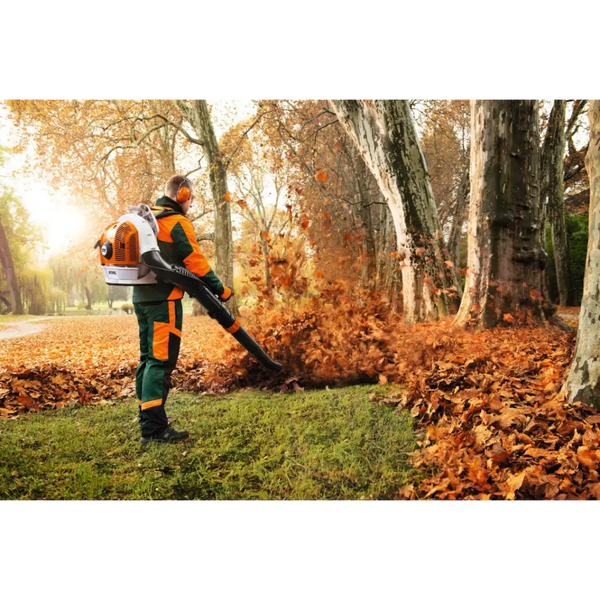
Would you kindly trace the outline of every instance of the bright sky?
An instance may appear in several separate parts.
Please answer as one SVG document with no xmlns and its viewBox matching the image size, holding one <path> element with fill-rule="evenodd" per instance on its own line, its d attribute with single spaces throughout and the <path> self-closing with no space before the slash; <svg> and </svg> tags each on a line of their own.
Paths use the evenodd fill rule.
<svg viewBox="0 0 600 600">
<path fill-rule="evenodd" d="M 45 247 L 37 252 L 36 259 L 43 263 L 49 256 L 65 252 L 77 239 L 79 234 L 87 228 L 84 214 L 77 207 L 77 199 L 70 196 L 68 192 L 58 192 L 49 187 L 46 183 L 33 175 L 17 175 L 25 160 L 25 155 L 14 155 L 7 160 L 3 170 L 2 183 L 14 189 L 16 194 L 30 213 L 32 222 L 38 226 L 44 238 Z M 209 104 L 213 105 L 213 115 L 215 131 L 218 138 L 233 124 L 250 116 L 254 108 L 250 100 L 236 100 L 230 101 L 208 100 Z M 17 137 L 11 122 L 7 116 L 7 109 L 0 105 L 0 145 L 11 147 L 17 144 Z"/>
<path fill-rule="evenodd" d="M 31 220 L 40 230 L 46 247 L 39 250 L 36 257 L 40 262 L 45 261 L 50 255 L 64 252 L 74 240 L 84 224 L 83 216 L 74 205 L 73 200 L 66 193 L 62 193 L 51 190 L 45 182 L 34 176 L 24 176 L 16 174 L 22 167 L 25 159 L 24 155 L 13 155 L 7 160 L 3 170 L 2 183 L 13 189 L 31 215 Z M 11 147 L 17 143 L 14 130 L 6 115 L 7 110 L 0 106 L 0 145 Z"/>
</svg>

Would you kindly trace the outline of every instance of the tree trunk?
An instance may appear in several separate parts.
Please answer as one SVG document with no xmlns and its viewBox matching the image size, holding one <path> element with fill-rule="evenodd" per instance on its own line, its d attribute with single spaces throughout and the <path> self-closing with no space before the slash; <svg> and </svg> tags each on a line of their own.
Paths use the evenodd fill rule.
<svg viewBox="0 0 600 600">
<path fill-rule="evenodd" d="M 199 302 L 195 299 L 193 299 L 192 306 L 192 316 L 203 316 L 208 315 L 208 312 L 204 306 Z"/>
<path fill-rule="evenodd" d="M 574 306 L 572 277 L 570 266 L 570 254 L 568 242 L 565 218 L 563 205 L 552 205 L 553 200 L 549 200 L 550 204 L 549 209 L 552 234 L 554 257 L 560 306 Z"/>
<path fill-rule="evenodd" d="M 435 319 L 448 313 L 448 298 L 441 291 L 456 284 L 453 269 L 448 269 L 444 263 L 448 258 L 444 244 L 432 190 L 424 158 L 417 136 L 415 123 L 407 101 L 389 101 L 329 100 L 345 129 L 358 147 L 367 165 L 375 177 L 392 213 L 402 271 L 404 318 L 407 323 Z"/>
<path fill-rule="evenodd" d="M 388 235 L 387 226 L 388 221 L 391 217 L 391 213 L 388 205 L 386 203 L 384 210 L 380 211 L 378 219 L 378 226 L 375 230 L 376 238 L 376 247 L 377 265 L 376 278 L 377 286 L 382 287 L 383 285 L 383 278 L 385 273 L 386 263 L 386 256 Z"/>
<path fill-rule="evenodd" d="M 368 206 L 368 197 L 365 201 L 361 196 L 361 200 L 359 206 L 360 217 L 362 222 L 365 233 L 365 249 L 366 259 L 364 263 L 363 278 L 367 287 L 374 288 L 376 281 L 376 253 L 372 219 L 370 206 Z"/>
<path fill-rule="evenodd" d="M 353 168 L 354 182 L 358 200 L 356 207 L 365 235 L 364 241 L 365 245 L 365 256 L 364 267 L 362 271 L 363 283 L 368 287 L 373 289 L 376 285 L 377 272 L 376 257 L 377 254 L 375 242 L 373 222 L 371 210 L 371 199 L 367 189 L 369 172 L 363 159 L 358 152 L 354 145 L 349 147 L 351 163 Z"/>
<path fill-rule="evenodd" d="M 9 244 L 4 227 L 0 220 L 0 263 L 5 274 L 12 298 L 12 302 L 13 314 L 19 315 L 24 313 L 21 296 L 16 273 Z"/>
<path fill-rule="evenodd" d="M 362 178 L 364 167 L 358 173 L 356 178 L 359 195 L 359 212 L 365 234 L 365 249 L 366 259 L 364 263 L 363 277 L 367 287 L 374 288 L 376 281 L 376 251 L 371 210 L 370 206 L 371 202 L 369 196 L 366 192 L 364 186 L 365 180 Z M 360 163 L 364 161 L 359 156 Z"/>
<path fill-rule="evenodd" d="M 231 215 L 225 163 L 215 135 L 208 106 L 206 100 L 193 100 L 190 115 L 193 126 L 203 145 L 203 151 L 208 163 L 210 184 L 215 210 L 215 229 L 214 234 L 215 256 L 215 271 L 224 284 L 233 290 L 233 247 Z M 236 298 L 235 296 L 228 301 L 228 307 L 235 315 L 239 315 Z"/>
<path fill-rule="evenodd" d="M 86 310 L 92 310 L 92 299 L 91 292 L 88 286 L 84 286 L 84 292 L 86 296 L 87 302 Z"/>
<path fill-rule="evenodd" d="M 539 230 L 539 125 L 537 101 L 476 101 L 471 102 L 471 132 L 470 201 L 468 231 L 468 272 L 461 304 L 455 323 L 460 326 L 493 327 L 502 322 L 506 324 L 533 316 L 545 320 L 547 306 L 544 301 L 543 288 L 545 257 Z"/>
<path fill-rule="evenodd" d="M 269 257 L 269 249 L 268 244 L 265 238 L 261 235 L 260 239 L 261 245 L 261 249 L 263 257 L 264 272 L 265 280 L 265 286 L 269 294 L 272 290 L 272 282 L 270 270 Z"/>
<path fill-rule="evenodd" d="M 5 314 L 12 311 L 12 305 L 8 299 L 1 292 L 0 294 L 0 302 L 4 303 L 6 307 L 4 310 L 0 311 L 0 314 Z"/>
<path fill-rule="evenodd" d="M 589 233 L 583 295 L 574 358 L 563 389 L 567 399 L 571 402 L 581 401 L 593 405 L 596 409 L 600 409 L 600 100 L 593 100 L 590 104 L 589 112 L 590 124 L 590 142 L 585 161 L 590 183 Z"/>
<path fill-rule="evenodd" d="M 560 305 L 573 306 L 573 289 L 570 265 L 570 257 L 564 211 L 564 168 L 566 105 L 566 100 L 555 100 L 549 119 L 547 137 L 547 169 L 548 214 L 552 232 L 552 238 Z"/>
<path fill-rule="evenodd" d="M 470 181 L 468 167 L 463 174 L 461 180 L 457 193 L 454 214 L 447 247 L 451 259 L 458 269 L 460 262 L 460 243 L 462 231 L 465 220 L 465 212 L 468 206 L 469 191 Z"/>
</svg>

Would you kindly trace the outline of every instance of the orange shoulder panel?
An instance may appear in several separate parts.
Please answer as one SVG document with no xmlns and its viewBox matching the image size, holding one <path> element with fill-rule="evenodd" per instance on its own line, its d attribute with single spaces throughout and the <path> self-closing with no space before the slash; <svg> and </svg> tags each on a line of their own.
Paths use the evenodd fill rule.
<svg viewBox="0 0 600 600">
<path fill-rule="evenodd" d="M 210 265 L 205 257 L 202 253 L 196 239 L 192 224 L 188 219 L 184 217 L 179 221 L 184 232 L 193 250 L 191 254 L 184 258 L 184 263 L 187 269 L 199 277 L 206 275 L 211 269 Z"/>
<path fill-rule="evenodd" d="M 159 241 L 173 243 L 173 240 L 171 236 L 171 232 L 174 226 L 179 222 L 182 217 L 178 214 L 174 212 L 172 216 L 170 215 L 157 220 L 159 231 L 157 236 Z"/>
</svg>

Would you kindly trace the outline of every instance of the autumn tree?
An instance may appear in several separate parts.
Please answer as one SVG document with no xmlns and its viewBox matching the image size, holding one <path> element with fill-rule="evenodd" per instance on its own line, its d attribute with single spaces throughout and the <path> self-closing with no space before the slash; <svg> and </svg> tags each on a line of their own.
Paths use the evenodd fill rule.
<svg viewBox="0 0 600 600">
<path fill-rule="evenodd" d="M 12 189 L 5 186 L 0 186 L 0 265 L 2 269 L 2 274 L 9 291 L 0 290 L 0 300 L 5 306 L 7 311 L 11 311 L 15 314 L 23 314 L 24 310 L 18 271 L 23 268 L 37 242 L 36 230 L 29 221 L 29 216 L 20 199 L 16 197 Z M 4 164 L 9 149 L 0 146 L 0 167 Z M 7 299 L 10 294 L 11 300 Z"/>
<path fill-rule="evenodd" d="M 8 302 L 4 294 L 0 294 L 0 299 L 11 309 L 14 314 L 23 314 L 23 308 L 20 291 L 15 268 L 8 238 L 5 228 L 2 222 L 3 220 L 0 212 L 0 261 L 10 292 L 12 300 L 12 304 Z"/>
<path fill-rule="evenodd" d="M 375 290 L 388 296 L 393 305 L 400 304 L 400 270 L 391 215 L 375 179 L 327 101 L 317 100 L 292 101 L 282 100 L 277 102 L 262 102 L 273 108 L 260 127 L 273 150 L 282 160 L 286 177 L 287 199 L 294 209 L 294 226 L 305 231 L 311 256 L 317 277 L 325 282 L 344 281 L 349 292 L 360 297 L 363 289 Z"/>
<path fill-rule="evenodd" d="M 195 133 L 193 143 L 200 145 L 208 163 L 208 173 L 214 209 L 214 231 L 213 236 L 215 252 L 215 268 L 223 283 L 234 290 L 233 271 L 233 241 L 230 203 L 231 199 L 227 178 L 227 171 L 231 157 L 225 156 L 220 147 L 215 132 L 208 103 L 204 100 L 194 100 L 188 101 L 178 100 L 176 104 L 185 120 L 192 128 Z M 229 308 L 236 315 L 239 311 L 235 295 L 231 300 Z"/>
<path fill-rule="evenodd" d="M 451 259 L 457 267 L 461 266 L 460 243 L 467 217 L 469 185 L 470 121 L 470 102 L 463 100 L 421 100 L 412 103 L 412 110 L 423 130 L 421 142 L 438 211 L 439 219 L 447 241 L 446 245 Z"/>
<path fill-rule="evenodd" d="M 234 178 L 236 187 L 241 197 L 236 202 L 240 208 L 242 217 L 252 226 L 257 240 L 264 267 L 264 278 L 266 289 L 269 293 L 272 288 L 270 265 L 270 253 L 279 236 L 283 235 L 284 230 L 289 226 L 291 219 L 291 211 L 281 213 L 280 208 L 284 190 L 283 181 L 275 171 L 270 178 L 258 165 L 252 165 L 246 169 L 240 169 Z M 268 205 L 267 200 L 268 195 L 273 196 L 273 202 Z M 267 186 L 273 189 L 268 190 Z"/>
<path fill-rule="evenodd" d="M 331 100 L 331 104 L 345 129 L 353 140 L 376 179 L 392 213 L 402 268 L 403 300 L 405 319 L 407 323 L 438 318 L 447 314 L 450 303 L 447 294 L 455 295 L 457 291 L 452 262 L 448 260 L 429 177 L 408 101 L 381 101 Z"/>
<path fill-rule="evenodd" d="M 27 313 L 35 315 L 43 315 L 48 311 L 51 295 L 51 283 L 52 275 L 50 269 L 43 266 L 38 266 L 28 265 L 20 272 L 20 279 L 23 303 Z"/>
<path fill-rule="evenodd" d="M 573 304 L 573 287 L 565 215 L 564 182 L 564 167 L 566 115 L 566 100 L 555 100 L 549 117 L 544 144 L 542 150 L 541 197 L 542 203 L 548 203 L 542 212 L 541 223 L 544 224 L 543 213 L 547 215 L 551 230 L 558 291 L 560 304 L 564 306 L 569 306 Z"/>
<path fill-rule="evenodd" d="M 110 309 L 112 309 L 114 301 L 126 301 L 130 299 L 130 294 L 129 289 L 125 286 L 107 286 L 107 302 Z"/>
<path fill-rule="evenodd" d="M 66 298 L 66 305 L 71 307 L 75 305 L 75 295 L 77 284 L 78 273 L 80 269 L 77 258 L 72 252 L 68 254 L 56 255 L 49 258 L 48 265 L 52 272 L 53 286 L 63 292 Z"/>
<path fill-rule="evenodd" d="M 102 301 L 106 299 L 107 291 L 107 286 L 103 278 L 96 269 L 83 268 L 79 273 L 78 282 L 78 289 L 85 298 L 85 310 L 92 310 L 94 303 Z"/>
<path fill-rule="evenodd" d="M 27 161 L 26 168 L 31 171 L 39 171 L 55 189 L 67 189 L 80 201 L 97 206 L 99 213 L 115 217 L 126 211 L 129 205 L 149 203 L 175 170 L 176 139 L 182 118 L 177 109 L 165 101 L 89 100 L 82 101 L 72 100 L 11 100 L 6 103 L 10 110 L 9 114 L 21 135 L 23 149 L 29 145 L 33 148 L 32 159 Z"/>
<path fill-rule="evenodd" d="M 585 165 L 585 159 L 588 148 L 589 132 L 589 121 L 587 117 L 588 100 L 575 100 L 570 103 L 570 114 L 567 121 L 565 136 L 566 148 L 563 171 L 565 207 L 572 213 L 580 213 L 587 214 L 589 207 L 590 184 Z"/>
<path fill-rule="evenodd" d="M 589 108 L 590 130 L 590 141 L 585 161 L 590 184 L 589 234 L 583 296 L 574 356 L 563 390 L 570 403 L 580 401 L 593 405 L 596 409 L 600 409 L 600 264 L 600 101 L 592 100 Z"/>
<path fill-rule="evenodd" d="M 542 295 L 545 260 L 539 221 L 539 128 L 538 101 L 500 101 L 474 100 L 471 105 L 471 183 L 468 234 L 468 273 L 461 305 L 455 323 L 460 326 L 493 327 L 502 322 L 507 323 L 532 315 L 545 321 L 547 309 Z"/>
<path fill-rule="evenodd" d="M 31 139 L 35 149 L 35 166 L 44 172 L 56 187 L 67 184 L 79 199 L 95 202 L 99 208 L 113 216 L 123 213 L 130 204 L 148 203 L 165 182 L 176 170 L 177 140 L 181 140 L 191 157 L 200 152 L 208 161 L 208 177 L 213 200 L 214 232 L 203 232 L 202 239 L 214 241 L 216 269 L 226 285 L 233 287 L 233 248 L 227 179 L 228 160 L 219 147 L 207 103 L 203 100 L 183 101 L 8 101 L 11 116 L 23 135 L 23 144 Z M 234 296 L 231 308 L 237 310 Z M 183 173 L 188 176 L 199 168 Z"/>
<path fill-rule="evenodd" d="M 94 303 L 106 300 L 111 308 L 114 300 L 124 300 L 128 298 L 130 288 L 125 286 L 110 286 L 106 284 L 102 272 L 96 268 L 97 256 L 87 240 L 74 244 L 68 253 L 51 257 L 47 263 L 52 275 L 52 284 L 54 289 L 59 290 L 64 294 L 66 299 L 78 297 L 85 302 L 85 308 L 91 311 Z"/>
<path fill-rule="evenodd" d="M 6 311 L 11 311 L 15 314 L 23 314 L 23 308 L 13 255 L 13 250 L 10 243 L 9 236 L 13 231 L 13 224 L 15 212 L 22 213 L 22 207 L 11 192 L 5 189 L 0 199 L 0 265 L 2 266 L 4 277 L 8 286 L 12 302 L 7 298 L 7 294 L 0 292 L 0 300 L 6 307 Z M 0 145 L 0 167 L 4 165 L 5 160 L 9 150 Z"/>
</svg>

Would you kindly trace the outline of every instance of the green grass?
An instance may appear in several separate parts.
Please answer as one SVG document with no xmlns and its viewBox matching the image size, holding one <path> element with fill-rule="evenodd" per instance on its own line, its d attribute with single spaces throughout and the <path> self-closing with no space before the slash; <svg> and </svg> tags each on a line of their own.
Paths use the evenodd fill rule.
<svg viewBox="0 0 600 600">
<path fill-rule="evenodd" d="M 287 394 L 247 391 L 216 397 L 177 393 L 169 397 L 168 414 L 177 419 L 173 426 L 191 431 L 192 441 L 174 445 L 153 445 L 143 449 L 139 442 L 136 405 L 134 400 L 99 406 L 69 408 L 38 414 L 24 415 L 14 420 L 0 423 L 0 499 L 392 499 L 401 486 L 417 477 L 406 461 L 415 445 L 410 417 L 391 408 L 370 403 L 367 395 L 372 386 L 357 386 L 328 391 L 315 391 Z"/>
<path fill-rule="evenodd" d="M 0 325 L 9 322 L 26 321 L 44 319 L 50 320 L 51 319 L 59 319 L 68 317 L 91 316 L 106 316 L 108 313 L 103 314 L 97 311 L 70 311 L 63 313 L 48 313 L 41 315 L 28 314 L 22 315 L 0 315 Z"/>
<path fill-rule="evenodd" d="M 7 322 L 20 321 L 24 321 L 39 317 L 37 315 L 28 315 L 30 314 L 23 315 L 19 315 L 7 314 L 5 315 L 0 315 L 0 323 Z"/>
</svg>

